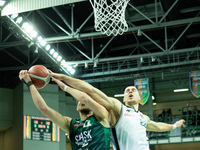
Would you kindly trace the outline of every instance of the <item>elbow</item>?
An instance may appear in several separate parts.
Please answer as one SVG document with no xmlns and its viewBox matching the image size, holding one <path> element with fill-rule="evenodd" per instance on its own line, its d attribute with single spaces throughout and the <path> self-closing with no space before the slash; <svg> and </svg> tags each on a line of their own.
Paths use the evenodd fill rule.
<svg viewBox="0 0 200 150">
<path fill-rule="evenodd" d="M 86 105 L 89 103 L 89 99 L 87 95 L 86 94 L 82 94 L 80 97 L 80 102 Z"/>
<path fill-rule="evenodd" d="M 95 92 L 95 88 L 88 83 L 84 81 L 78 80 L 80 81 L 79 84 L 79 88 L 83 90 L 84 92 L 89 93 L 94 93 Z"/>
<path fill-rule="evenodd" d="M 96 93 L 96 88 L 92 86 L 89 86 L 89 91 L 93 93 Z"/>
<path fill-rule="evenodd" d="M 41 107 L 37 108 L 44 114 L 45 114 L 45 111 L 46 113 L 48 109 L 47 108 L 47 107 Z"/>
<path fill-rule="evenodd" d="M 48 109 L 47 105 L 42 105 L 38 104 L 37 107 L 41 112 L 45 114 L 48 110 Z"/>
</svg>

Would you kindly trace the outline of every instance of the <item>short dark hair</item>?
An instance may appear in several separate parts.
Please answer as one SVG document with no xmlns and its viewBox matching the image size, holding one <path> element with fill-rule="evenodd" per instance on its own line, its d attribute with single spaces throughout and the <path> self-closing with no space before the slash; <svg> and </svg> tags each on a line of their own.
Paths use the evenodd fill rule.
<svg viewBox="0 0 200 150">
<path fill-rule="evenodd" d="M 133 86 L 138 90 L 137 86 L 133 85 L 127 85 L 129 86 L 125 86 L 123 92 L 124 92 L 127 87 L 132 86 Z"/>
</svg>

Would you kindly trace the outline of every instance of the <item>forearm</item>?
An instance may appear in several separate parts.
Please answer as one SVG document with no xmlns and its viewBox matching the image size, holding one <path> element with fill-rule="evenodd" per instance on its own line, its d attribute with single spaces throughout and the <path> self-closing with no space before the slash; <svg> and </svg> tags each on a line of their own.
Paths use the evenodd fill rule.
<svg viewBox="0 0 200 150">
<path fill-rule="evenodd" d="M 41 112 L 52 121 L 56 124 L 63 130 L 69 134 L 69 130 L 71 118 L 69 117 L 65 117 L 65 118 L 59 113 L 51 108 L 49 108 L 44 100 L 37 90 L 34 85 L 31 85 L 29 89 L 30 89 L 30 91 L 33 101 L 35 105 L 40 111 Z"/>
<path fill-rule="evenodd" d="M 111 108 L 113 104 L 112 101 L 110 101 L 106 94 L 105 94 L 101 91 L 98 89 L 94 87 L 88 83 L 82 80 L 70 77 L 71 76 L 67 76 L 62 74 L 52 73 L 52 77 L 56 79 L 64 81 L 66 83 L 75 89 L 76 89 L 85 93 L 91 97 L 92 99 L 96 101 L 102 105 L 108 110 L 110 110 L 110 108 Z M 60 85 L 61 89 L 63 88 Z"/>
<path fill-rule="evenodd" d="M 101 91 L 98 89 L 94 87 L 88 83 L 82 80 L 73 78 L 68 76 L 65 76 L 64 79 L 65 82 L 74 88 L 80 91 L 82 91 L 88 95 L 94 100 L 105 107 L 109 112 L 110 110 L 113 106 L 113 102 L 108 98 L 106 94 L 105 94 Z M 85 98 L 84 101 L 86 100 Z"/>
<path fill-rule="evenodd" d="M 69 87 L 67 87 L 66 89 L 66 93 L 67 92 L 71 95 L 78 101 L 79 101 L 84 104 L 87 105 L 88 105 L 89 101 L 89 99 L 91 100 L 93 99 L 90 99 L 90 97 L 85 93 L 76 89 Z"/>
<path fill-rule="evenodd" d="M 40 111 L 44 113 L 47 109 L 47 105 L 42 97 L 39 93 L 37 89 L 36 89 L 34 85 L 32 85 L 29 87 L 32 98 L 35 105 Z"/>
<path fill-rule="evenodd" d="M 62 81 L 55 79 L 52 80 L 55 81 L 60 88 L 64 91 L 64 87 L 66 86 Z"/>
<path fill-rule="evenodd" d="M 172 125 L 173 124 L 168 124 L 160 122 L 156 122 L 151 120 L 150 121 L 148 117 L 147 119 L 148 121 L 146 129 L 147 129 L 147 131 L 163 132 L 173 130 L 171 129 L 182 128 L 180 127 L 185 125 L 184 124 L 185 120 L 182 119 L 176 122 Z"/>
<path fill-rule="evenodd" d="M 159 127 L 158 131 L 156 132 L 162 132 L 169 131 L 173 129 L 173 125 L 171 124 L 164 123 L 160 122 L 157 122 L 157 124 Z"/>
<path fill-rule="evenodd" d="M 58 80 L 54 80 L 63 91 L 67 92 L 71 95 L 77 100 L 83 103 L 86 103 L 87 101 L 87 94 L 84 93 L 76 89 L 69 87 L 62 82 L 63 81 Z"/>
<path fill-rule="evenodd" d="M 61 75 L 61 80 L 62 80 L 66 83 L 72 87 L 77 89 L 86 93 L 90 93 L 92 90 L 92 86 L 86 82 L 82 80 L 70 77 L 71 76 Z"/>
</svg>

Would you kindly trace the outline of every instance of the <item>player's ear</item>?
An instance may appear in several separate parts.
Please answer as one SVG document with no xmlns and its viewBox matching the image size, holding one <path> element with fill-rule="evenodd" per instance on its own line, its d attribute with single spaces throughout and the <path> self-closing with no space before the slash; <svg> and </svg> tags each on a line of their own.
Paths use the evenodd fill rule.
<svg viewBox="0 0 200 150">
<path fill-rule="evenodd" d="M 125 104 L 125 99 L 123 97 L 123 101 Z"/>
<path fill-rule="evenodd" d="M 78 105 L 76 108 L 77 112 L 78 110 Z"/>
</svg>

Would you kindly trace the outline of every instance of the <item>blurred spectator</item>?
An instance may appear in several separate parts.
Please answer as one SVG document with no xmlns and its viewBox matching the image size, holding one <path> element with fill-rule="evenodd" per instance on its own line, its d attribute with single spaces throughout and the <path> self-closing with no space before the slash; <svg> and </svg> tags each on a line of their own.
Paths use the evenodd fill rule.
<svg viewBox="0 0 200 150">
<path fill-rule="evenodd" d="M 171 108 L 168 108 L 167 111 L 167 116 L 168 122 L 171 122 L 172 120 L 172 113 Z"/>
<path fill-rule="evenodd" d="M 162 117 L 164 121 L 164 123 L 167 119 L 167 111 L 166 113 L 165 109 L 163 109 L 162 116 Z"/>
<path fill-rule="evenodd" d="M 163 109 L 161 114 L 158 115 L 158 118 L 162 118 L 164 122 L 166 117 L 166 113 L 165 109 Z"/>
<path fill-rule="evenodd" d="M 196 132 L 196 130 L 194 128 L 191 132 L 192 136 L 195 136 Z"/>
<path fill-rule="evenodd" d="M 188 114 L 191 114 L 191 105 L 189 101 L 186 106 L 187 106 L 187 110 Z"/>
<path fill-rule="evenodd" d="M 165 117 L 166 113 L 165 109 L 163 109 L 162 113 L 162 117 Z"/>
<path fill-rule="evenodd" d="M 194 106 L 193 111 L 192 112 L 194 116 L 197 116 L 198 112 L 197 106 Z"/>
<path fill-rule="evenodd" d="M 186 136 L 191 136 L 191 132 L 189 128 L 186 133 Z"/>
</svg>

